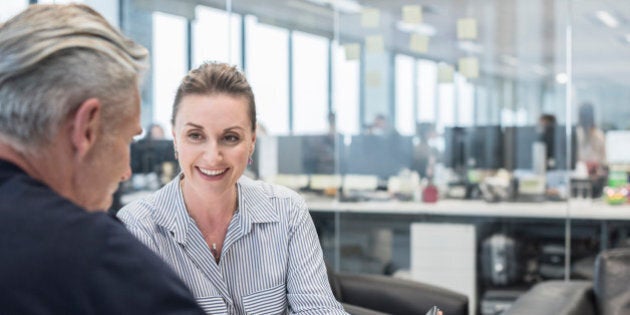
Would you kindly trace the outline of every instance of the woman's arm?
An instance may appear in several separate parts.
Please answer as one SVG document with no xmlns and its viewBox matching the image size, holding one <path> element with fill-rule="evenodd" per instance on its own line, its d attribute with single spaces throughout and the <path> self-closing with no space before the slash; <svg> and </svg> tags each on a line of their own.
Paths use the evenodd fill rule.
<svg viewBox="0 0 630 315">
<path fill-rule="evenodd" d="M 305 202 L 301 197 L 297 205 L 297 214 L 290 223 L 288 270 L 287 279 L 287 297 L 291 314 L 347 314 L 333 296 L 327 276 L 321 248 L 314 225 Z"/>
</svg>

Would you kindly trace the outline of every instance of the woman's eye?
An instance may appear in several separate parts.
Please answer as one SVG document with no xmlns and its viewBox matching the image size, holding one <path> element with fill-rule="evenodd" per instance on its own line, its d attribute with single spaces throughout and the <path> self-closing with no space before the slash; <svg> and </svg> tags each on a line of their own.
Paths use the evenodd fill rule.
<svg viewBox="0 0 630 315">
<path fill-rule="evenodd" d="M 234 135 L 226 135 L 224 139 L 228 142 L 235 142 L 239 141 L 239 137 Z"/>
<path fill-rule="evenodd" d="M 194 140 L 198 140 L 202 139 L 202 135 L 198 133 L 190 133 L 188 136 L 189 139 Z"/>
</svg>

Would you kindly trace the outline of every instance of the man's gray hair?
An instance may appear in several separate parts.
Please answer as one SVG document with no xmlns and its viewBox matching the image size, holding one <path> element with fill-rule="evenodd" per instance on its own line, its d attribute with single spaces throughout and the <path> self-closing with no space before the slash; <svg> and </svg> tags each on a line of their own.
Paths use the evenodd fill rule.
<svg viewBox="0 0 630 315">
<path fill-rule="evenodd" d="M 148 52 L 145 48 L 128 39 L 112 26 L 97 12 L 85 5 L 73 4 L 69 5 L 34 5 L 0 26 L 0 140 L 6 141 L 18 150 L 27 151 L 50 142 L 57 133 L 63 122 L 76 111 L 82 102 L 93 97 L 102 101 L 104 119 L 115 120 L 117 116 L 129 111 L 130 99 L 137 88 L 141 75 L 147 67 Z"/>
</svg>

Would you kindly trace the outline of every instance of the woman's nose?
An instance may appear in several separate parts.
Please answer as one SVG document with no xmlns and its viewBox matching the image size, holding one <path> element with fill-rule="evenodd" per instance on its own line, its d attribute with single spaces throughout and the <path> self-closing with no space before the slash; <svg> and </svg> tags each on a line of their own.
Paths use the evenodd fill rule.
<svg viewBox="0 0 630 315">
<path fill-rule="evenodd" d="M 219 161 L 222 159 L 222 153 L 220 149 L 220 146 L 216 143 L 210 142 L 205 146 L 204 151 L 204 158 L 212 162 Z"/>
</svg>

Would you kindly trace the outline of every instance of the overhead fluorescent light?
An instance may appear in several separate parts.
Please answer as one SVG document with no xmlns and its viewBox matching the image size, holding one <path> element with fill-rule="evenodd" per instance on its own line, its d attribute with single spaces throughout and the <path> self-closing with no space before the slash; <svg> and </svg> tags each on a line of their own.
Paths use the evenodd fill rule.
<svg viewBox="0 0 630 315">
<path fill-rule="evenodd" d="M 331 15 L 332 13 L 332 8 L 322 6 L 307 2 L 295 0 L 290 0 L 287 2 L 287 6 L 303 11 L 309 12 L 315 14 L 327 16 L 325 15 Z"/>
<path fill-rule="evenodd" d="M 595 12 L 595 15 L 599 21 L 605 25 L 610 28 L 617 28 L 620 24 L 618 19 L 610 13 L 606 11 L 602 10 Z"/>
<path fill-rule="evenodd" d="M 481 54 L 479 53 L 483 52 L 483 48 L 481 45 L 469 40 L 462 40 L 458 41 L 458 47 L 459 49 L 467 52 L 470 53 Z"/>
<path fill-rule="evenodd" d="M 549 72 L 544 66 L 540 65 L 533 65 L 532 67 L 532 71 L 537 74 L 543 76 L 545 76 L 549 74 Z"/>
<path fill-rule="evenodd" d="M 555 78 L 557 83 L 562 84 L 566 84 L 568 81 L 568 75 L 565 73 L 558 73 Z"/>
<path fill-rule="evenodd" d="M 337 10 L 342 13 L 349 14 L 356 14 L 361 12 L 363 8 L 357 1 L 353 0 L 305 0 L 305 1 L 316 4 L 322 6 L 329 6 L 332 8 Z"/>
<path fill-rule="evenodd" d="M 510 55 L 504 54 L 500 56 L 500 59 L 503 63 L 514 67 L 518 65 L 518 59 L 515 57 Z"/>
<path fill-rule="evenodd" d="M 425 23 L 421 23 L 417 24 L 407 23 L 403 21 L 398 21 L 396 25 L 398 30 L 408 33 L 415 33 L 420 34 L 431 37 L 436 34 L 436 28 L 431 25 Z"/>
</svg>

